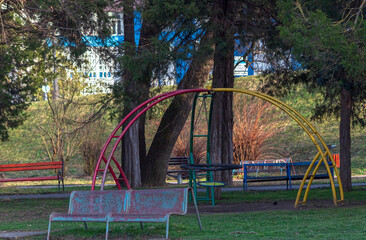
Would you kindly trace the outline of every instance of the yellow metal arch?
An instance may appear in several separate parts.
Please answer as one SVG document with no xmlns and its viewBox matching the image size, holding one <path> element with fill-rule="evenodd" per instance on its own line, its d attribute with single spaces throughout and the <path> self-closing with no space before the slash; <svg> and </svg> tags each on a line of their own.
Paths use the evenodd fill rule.
<svg viewBox="0 0 366 240">
<path fill-rule="evenodd" d="M 254 91 L 242 89 L 228 88 L 213 88 L 212 91 L 217 92 L 238 92 L 257 97 L 271 103 L 279 108 L 286 113 L 298 123 L 301 127 L 308 135 L 314 144 L 318 151 L 311 163 L 305 174 L 301 184 L 296 198 L 295 207 L 298 207 L 299 204 L 305 205 L 307 200 L 308 195 L 311 185 L 318 170 L 323 161 L 330 179 L 334 205 L 343 204 L 344 198 L 343 188 L 341 182 L 339 173 L 333 158 L 326 144 L 320 135 L 311 124 L 308 120 L 307 120 L 295 110 L 286 104 L 281 101 L 277 99 L 262 93 Z M 337 194 L 333 178 L 331 172 L 332 167 L 338 180 L 339 188 L 339 200 L 337 200 Z M 309 176 L 310 176 L 302 202 L 300 199 L 302 194 L 302 190 Z M 316 162 L 320 158 L 311 175 L 309 175 Z M 326 158 L 328 156 L 332 163 L 330 167 Z"/>
</svg>

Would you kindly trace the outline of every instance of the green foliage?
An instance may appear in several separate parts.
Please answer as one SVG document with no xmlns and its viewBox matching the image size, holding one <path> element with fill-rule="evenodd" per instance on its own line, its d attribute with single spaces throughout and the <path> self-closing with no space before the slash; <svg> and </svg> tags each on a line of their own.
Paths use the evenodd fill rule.
<svg viewBox="0 0 366 240">
<path fill-rule="evenodd" d="M 1 103 L 0 108 L 1 115 L 0 120 L 0 136 L 1 140 L 5 140 L 9 138 L 8 129 L 16 127 L 24 121 L 25 117 L 24 110 L 28 107 L 28 103 L 36 89 L 40 83 L 40 79 L 37 75 L 37 70 L 36 65 L 40 63 L 40 58 L 43 53 L 41 46 L 43 42 L 32 32 L 30 32 L 31 25 L 21 17 L 17 11 L 18 1 L 6 1 L 6 4 L 2 2 L 0 11 L 1 19 L 1 26 L 2 32 L 0 36 L 0 99 Z"/>
<path fill-rule="evenodd" d="M 343 88 L 351 91 L 353 105 L 352 110 L 353 123 L 365 124 L 363 119 L 364 111 L 364 102 L 366 98 L 365 90 L 366 84 L 363 80 L 366 74 L 365 60 L 366 54 L 366 48 L 364 44 L 365 36 L 365 28 L 366 22 L 363 17 L 365 6 L 359 2 L 353 1 L 349 4 L 345 1 L 333 2 L 335 1 L 292 1 L 284 0 L 278 2 L 279 16 L 280 25 L 278 28 L 280 36 L 284 42 L 291 50 L 292 57 L 300 64 L 302 69 L 308 70 L 301 75 L 296 77 L 296 80 L 289 78 L 282 82 L 282 86 L 287 87 L 300 81 L 306 83 L 310 91 L 320 91 L 324 97 L 318 100 L 314 115 L 315 117 L 320 118 L 327 115 L 339 115 L 340 109 L 340 89 Z"/>
</svg>

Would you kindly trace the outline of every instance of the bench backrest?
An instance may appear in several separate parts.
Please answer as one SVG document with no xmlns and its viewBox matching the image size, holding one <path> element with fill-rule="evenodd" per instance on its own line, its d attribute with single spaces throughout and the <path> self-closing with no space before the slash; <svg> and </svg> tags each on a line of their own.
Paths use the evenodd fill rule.
<svg viewBox="0 0 366 240">
<path fill-rule="evenodd" d="M 0 165 L 0 172 L 5 172 L 22 171 L 37 170 L 56 169 L 62 169 L 63 167 L 62 161 L 56 161 L 54 162 L 47 162 L 29 163 L 9 164 Z"/>
<path fill-rule="evenodd" d="M 189 162 L 189 157 L 171 157 L 169 160 L 169 165 L 172 166 L 177 165 L 188 164 Z"/>
<path fill-rule="evenodd" d="M 188 194 L 188 188 L 176 188 L 172 189 L 158 189 L 136 190 L 132 190 L 131 192 L 129 204 L 127 213 L 130 214 L 148 215 L 161 214 L 179 214 L 181 215 L 186 214 L 187 210 Z"/>
<path fill-rule="evenodd" d="M 69 214 L 107 214 L 111 212 L 124 213 L 126 212 L 127 194 L 130 191 L 124 190 L 110 190 L 106 191 L 73 191 L 70 196 L 69 210 Z"/>
</svg>

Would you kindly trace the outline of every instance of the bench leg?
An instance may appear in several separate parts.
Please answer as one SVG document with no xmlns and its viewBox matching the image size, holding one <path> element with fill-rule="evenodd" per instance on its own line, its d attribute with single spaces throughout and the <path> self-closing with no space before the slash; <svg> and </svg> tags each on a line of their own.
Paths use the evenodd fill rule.
<svg viewBox="0 0 366 240">
<path fill-rule="evenodd" d="M 106 226 L 106 231 L 105 240 L 108 240 L 109 227 L 110 215 L 110 214 L 107 215 Z"/>
<path fill-rule="evenodd" d="M 198 222 L 200 230 L 202 231 L 202 226 L 200 218 L 198 209 L 196 200 L 194 194 L 194 193 L 192 188 L 190 188 L 191 193 L 193 200 L 195 208 L 196 215 Z"/>
<path fill-rule="evenodd" d="M 50 236 L 51 226 L 51 222 L 52 222 L 50 217 L 49 223 L 47 235 L 47 240 L 49 240 Z"/>
<path fill-rule="evenodd" d="M 182 174 L 178 174 L 177 177 L 177 184 L 182 184 Z"/>
<path fill-rule="evenodd" d="M 169 229 L 169 218 L 168 216 L 166 223 L 166 239 L 168 239 Z"/>
</svg>

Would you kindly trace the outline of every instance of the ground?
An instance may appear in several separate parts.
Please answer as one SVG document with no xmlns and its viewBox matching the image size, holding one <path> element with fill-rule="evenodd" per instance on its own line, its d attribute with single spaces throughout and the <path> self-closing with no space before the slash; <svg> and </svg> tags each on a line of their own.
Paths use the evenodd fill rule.
<svg viewBox="0 0 366 240">
<path fill-rule="evenodd" d="M 310 200 L 312 201 L 307 201 L 307 205 L 296 208 L 294 206 L 295 201 L 286 201 L 264 202 L 259 202 L 245 203 L 241 202 L 233 203 L 219 203 L 214 206 L 206 204 L 199 204 L 198 207 L 200 214 L 205 214 L 228 213 L 240 212 L 259 211 L 286 210 L 291 210 L 298 211 L 302 209 L 326 208 L 330 208 L 337 207 L 331 200 Z M 347 203 L 340 207 L 349 207 L 361 205 L 366 203 Z M 194 214 L 194 207 L 190 205 L 188 212 Z"/>
</svg>

